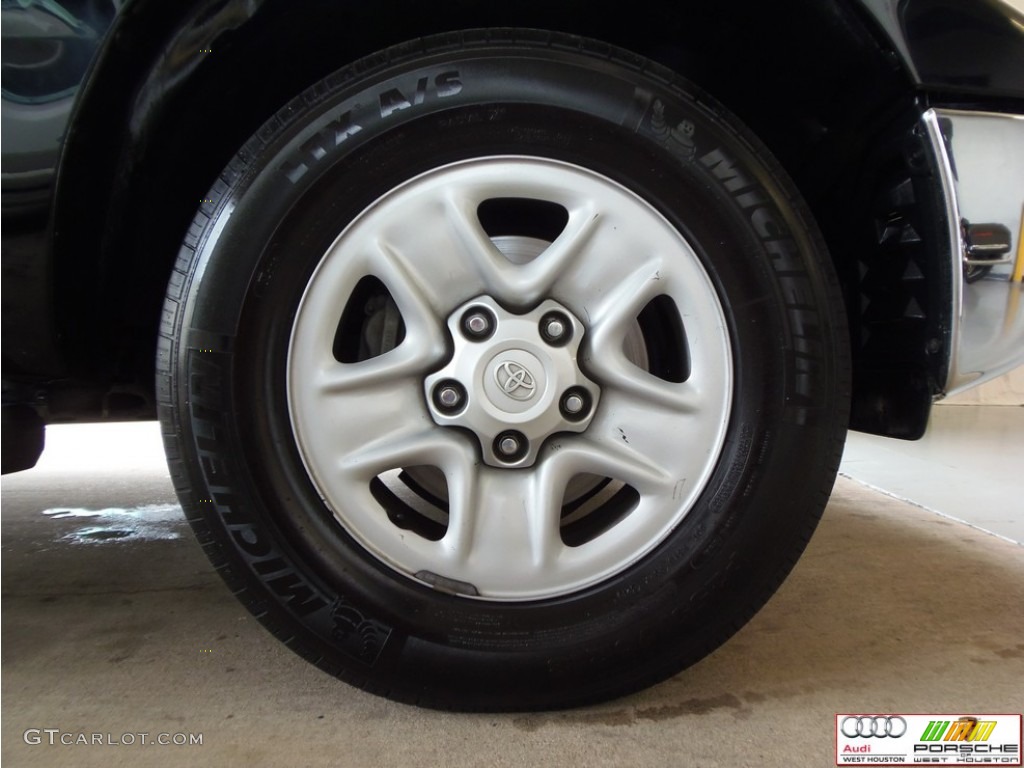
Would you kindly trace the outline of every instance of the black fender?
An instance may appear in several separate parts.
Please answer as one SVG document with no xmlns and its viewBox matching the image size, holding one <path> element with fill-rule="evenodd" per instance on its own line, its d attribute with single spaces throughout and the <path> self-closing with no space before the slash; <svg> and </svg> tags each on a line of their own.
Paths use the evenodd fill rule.
<svg viewBox="0 0 1024 768">
<path fill-rule="evenodd" d="M 1002 0 L 860 0 L 895 46 L 915 83 L 932 92 L 944 94 L 953 99 L 975 96 L 991 99 L 995 97 L 1024 98 L 1024 13 Z"/>
<path fill-rule="evenodd" d="M 134 387 L 151 399 L 154 349 L 162 297 L 177 249 L 204 195 L 233 154 L 267 117 L 304 89 L 352 60 L 423 35 L 467 28 L 535 28 L 579 34 L 630 50 L 676 70 L 714 95 L 753 129 L 791 174 L 823 227 L 850 307 L 858 305 L 857 253 L 847 234 L 854 213 L 845 203 L 862 183 L 864 157 L 882 133 L 907 131 L 920 113 L 918 69 L 904 56 L 906 44 L 886 34 L 886 26 L 859 0 L 792 0 L 788 2 L 677 0 L 606 0 L 602 2 L 531 0 L 506 5 L 473 0 L 438 7 L 410 0 L 365 3 L 329 0 L 133 0 L 119 14 L 83 86 L 61 158 L 52 222 L 52 267 L 58 331 L 69 366 L 83 380 L 101 380 Z M 862 427 L 907 437 L 923 430 L 934 382 L 941 378 L 941 358 L 916 358 L 904 368 L 863 390 L 869 406 Z M 901 337 L 908 349 L 919 349 L 943 327 L 949 302 L 918 296 L 925 318 Z M 851 308 L 851 332 L 858 335 L 861 317 Z M 903 347 L 886 352 L 905 359 Z M 942 254 L 929 255 L 939 270 Z M 911 391 L 912 408 L 902 404 Z"/>
<path fill-rule="evenodd" d="M 697 81 L 749 120 L 764 111 L 753 96 L 764 89 L 764 80 L 749 73 L 763 70 L 767 59 L 778 72 L 773 104 L 804 99 L 828 85 L 806 61 L 826 57 L 886 85 L 870 98 L 890 102 L 908 83 L 898 60 L 845 0 L 804 0 L 768 10 L 759 2 L 708 3 L 635 0 L 541 2 L 536 0 L 504 5 L 470 1 L 443 8 L 409 0 L 366 3 L 319 0 L 133 0 L 120 12 L 82 87 L 61 157 L 52 222 L 53 258 L 59 329 L 73 369 L 88 378 L 116 368 L 116 378 L 145 378 L 152 361 L 148 350 L 139 361 L 131 350 L 147 347 L 157 323 L 156 313 L 175 248 L 207 188 L 236 149 L 273 112 L 301 90 L 342 65 L 374 51 L 425 34 L 470 27 L 530 27 L 566 31 L 598 38 L 663 62 Z M 768 136 L 797 145 L 802 139 L 787 126 L 768 128 Z"/>
</svg>

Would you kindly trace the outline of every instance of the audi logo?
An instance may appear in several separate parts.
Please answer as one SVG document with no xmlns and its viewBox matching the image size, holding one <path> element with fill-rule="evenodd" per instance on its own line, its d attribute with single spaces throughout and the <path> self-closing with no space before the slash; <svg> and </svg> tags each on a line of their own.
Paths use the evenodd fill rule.
<svg viewBox="0 0 1024 768">
<path fill-rule="evenodd" d="M 907 721 L 901 716 L 845 716 L 840 726 L 840 733 L 849 738 L 885 738 L 889 737 L 894 738 L 902 737 L 907 731 Z"/>
</svg>

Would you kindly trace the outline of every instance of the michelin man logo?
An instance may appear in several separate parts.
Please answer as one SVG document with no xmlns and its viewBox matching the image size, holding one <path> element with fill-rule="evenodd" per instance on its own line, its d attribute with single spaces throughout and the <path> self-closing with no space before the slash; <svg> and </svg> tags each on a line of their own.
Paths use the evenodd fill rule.
<svg viewBox="0 0 1024 768">
<path fill-rule="evenodd" d="M 693 122 L 685 119 L 678 123 L 675 127 L 671 127 L 665 119 L 665 108 L 663 102 L 657 99 L 653 103 L 650 126 L 655 138 L 673 154 L 682 159 L 688 161 L 694 158 L 696 151 L 694 140 L 695 126 Z"/>
</svg>

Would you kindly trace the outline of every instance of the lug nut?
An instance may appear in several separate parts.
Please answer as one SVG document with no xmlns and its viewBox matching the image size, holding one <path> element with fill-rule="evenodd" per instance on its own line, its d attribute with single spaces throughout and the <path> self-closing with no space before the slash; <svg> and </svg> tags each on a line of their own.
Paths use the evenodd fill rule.
<svg viewBox="0 0 1024 768">
<path fill-rule="evenodd" d="M 435 387 L 433 393 L 434 404 L 438 410 L 450 414 L 459 410 L 463 407 L 466 397 L 466 392 L 463 386 L 459 382 L 452 380 L 444 380 Z"/>
<path fill-rule="evenodd" d="M 471 340 L 478 341 L 486 339 L 493 333 L 495 324 L 494 318 L 490 311 L 482 308 L 471 308 L 463 317 L 461 321 L 462 332 Z"/>
<path fill-rule="evenodd" d="M 510 436 L 502 439 L 499 443 L 499 449 L 501 453 L 507 456 L 514 455 L 519 450 L 520 444 L 515 438 Z"/>
<path fill-rule="evenodd" d="M 567 412 L 573 414 L 577 414 L 583 410 L 584 404 L 583 398 L 578 395 L 574 394 L 567 397 L 564 403 L 564 407 Z"/>
<path fill-rule="evenodd" d="M 508 431 L 500 434 L 494 439 L 494 449 L 496 454 L 503 460 L 507 462 L 513 462 L 519 460 L 527 454 L 528 442 L 524 435 L 518 432 L 512 431 Z"/>
<path fill-rule="evenodd" d="M 565 419 L 575 422 L 584 419 L 587 415 L 591 407 L 591 400 L 590 395 L 585 389 L 576 387 L 568 390 L 563 394 L 559 404 L 560 410 Z"/>
<path fill-rule="evenodd" d="M 461 397 L 459 393 L 454 387 L 446 386 L 441 389 L 438 395 L 438 399 L 441 404 L 448 408 L 453 408 L 459 404 Z"/>
<path fill-rule="evenodd" d="M 551 345 L 560 346 L 568 342 L 572 335 L 571 331 L 572 329 L 570 321 L 563 314 L 556 312 L 549 312 L 542 317 L 540 323 L 540 333 L 543 339 Z"/>
</svg>

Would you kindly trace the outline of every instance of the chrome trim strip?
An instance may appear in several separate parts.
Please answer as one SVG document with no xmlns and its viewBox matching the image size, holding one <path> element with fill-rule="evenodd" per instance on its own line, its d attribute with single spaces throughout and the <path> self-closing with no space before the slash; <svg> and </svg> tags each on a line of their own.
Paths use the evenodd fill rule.
<svg viewBox="0 0 1024 768">
<path fill-rule="evenodd" d="M 947 233 L 950 256 L 949 260 L 952 310 L 950 314 L 950 339 L 949 366 L 944 390 L 947 394 L 954 383 L 954 372 L 959 371 L 959 341 L 961 332 L 963 301 L 963 286 L 962 271 L 958 259 L 964 251 L 964 243 L 959 223 L 961 218 L 955 191 L 954 175 L 940 127 L 938 113 L 933 109 L 929 109 L 922 116 L 922 121 L 938 165 L 942 196 L 945 204 L 948 222 Z"/>
<path fill-rule="evenodd" d="M 951 256 L 949 265 L 952 290 L 949 368 L 944 390 L 947 395 L 975 385 L 1024 364 L 1024 284 L 1017 275 L 1024 252 L 1020 243 L 1024 213 L 1024 116 L 939 109 L 928 109 L 921 118 L 938 164 L 941 188 L 948 217 L 947 237 Z M 963 232 L 964 220 L 1004 225 L 1010 231 L 1012 242 L 1008 257 L 979 264 L 968 253 Z M 974 270 L 968 280 L 968 269 Z"/>
</svg>

